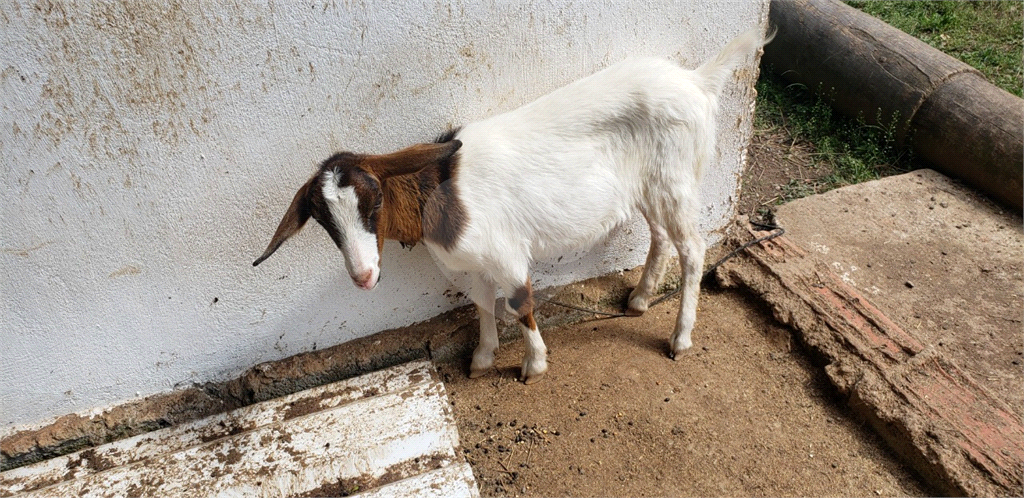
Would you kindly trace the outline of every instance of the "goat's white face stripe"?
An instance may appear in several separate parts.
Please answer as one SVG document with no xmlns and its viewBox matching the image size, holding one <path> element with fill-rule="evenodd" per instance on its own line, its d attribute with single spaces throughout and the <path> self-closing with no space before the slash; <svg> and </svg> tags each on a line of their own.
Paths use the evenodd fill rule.
<svg viewBox="0 0 1024 498">
<path fill-rule="evenodd" d="M 350 186 L 338 188 L 332 171 L 324 172 L 323 195 L 334 223 L 340 232 L 341 248 L 349 274 L 357 286 L 368 290 L 373 288 L 379 278 L 379 256 L 376 235 L 366 230 L 359 213 L 358 202 L 354 187 Z"/>
</svg>

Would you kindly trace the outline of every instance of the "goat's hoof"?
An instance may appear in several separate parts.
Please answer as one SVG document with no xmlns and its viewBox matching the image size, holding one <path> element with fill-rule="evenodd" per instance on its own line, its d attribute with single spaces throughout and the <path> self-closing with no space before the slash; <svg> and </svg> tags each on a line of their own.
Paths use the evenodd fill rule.
<svg viewBox="0 0 1024 498">
<path fill-rule="evenodd" d="M 627 308 L 625 314 L 628 316 L 639 316 L 643 314 L 648 310 L 649 304 L 649 298 L 644 298 L 646 297 L 635 295 L 635 290 L 629 297 L 627 301 Z"/>
<path fill-rule="evenodd" d="M 522 367 L 519 380 L 528 385 L 535 383 L 542 379 L 548 368 L 546 360 L 539 360 L 534 359 L 525 361 Z"/>
<path fill-rule="evenodd" d="M 675 360 L 682 355 L 692 346 L 688 344 L 683 347 L 676 346 L 669 354 L 669 358 Z"/>
<path fill-rule="evenodd" d="M 688 335 L 684 336 L 674 334 L 670 342 L 670 348 L 669 357 L 674 360 L 688 349 L 692 347 L 692 342 Z"/>
<path fill-rule="evenodd" d="M 530 385 L 535 383 L 539 381 L 544 377 L 545 373 L 541 372 L 536 374 L 528 375 L 519 379 L 526 385 Z"/>
<path fill-rule="evenodd" d="M 642 309 L 635 308 L 631 306 L 626 309 L 625 314 L 626 316 L 635 317 L 640 316 L 644 314 L 647 308 L 646 306 Z"/>
<path fill-rule="evenodd" d="M 479 348 L 474 352 L 470 366 L 470 371 L 469 378 L 474 379 L 482 376 L 491 371 L 494 364 L 494 349 L 481 349 Z"/>
</svg>

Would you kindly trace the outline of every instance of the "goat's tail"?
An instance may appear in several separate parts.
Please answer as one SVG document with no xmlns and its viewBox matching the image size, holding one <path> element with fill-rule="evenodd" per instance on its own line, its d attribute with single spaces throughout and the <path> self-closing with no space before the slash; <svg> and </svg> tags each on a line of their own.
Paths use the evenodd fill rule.
<svg viewBox="0 0 1024 498">
<path fill-rule="evenodd" d="M 761 27 L 755 27 L 737 36 L 712 59 L 701 65 L 696 71 L 702 78 L 704 90 L 715 95 L 720 94 L 722 89 L 735 68 L 750 54 L 759 49 L 771 41 L 775 35 L 775 29 L 765 37 Z"/>
</svg>

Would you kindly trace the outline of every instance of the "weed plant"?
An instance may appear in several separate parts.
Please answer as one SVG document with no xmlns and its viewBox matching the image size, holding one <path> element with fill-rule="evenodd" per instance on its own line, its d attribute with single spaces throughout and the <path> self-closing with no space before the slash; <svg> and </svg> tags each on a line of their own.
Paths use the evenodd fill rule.
<svg viewBox="0 0 1024 498">
<path fill-rule="evenodd" d="M 909 148 L 898 146 L 895 125 L 880 126 L 867 123 L 863 116 L 853 120 L 833 110 L 829 92 L 818 88 L 814 93 L 802 84 L 788 84 L 780 77 L 766 70 L 757 83 L 758 102 L 754 125 L 760 130 L 781 129 L 796 142 L 806 143 L 813 151 L 811 155 L 812 166 L 832 172 L 820 180 L 812 183 L 795 180 L 783 188 L 783 202 L 847 185 L 858 183 L 912 170 L 913 156 Z M 899 119 L 875 119 L 881 122 L 897 122 Z"/>
</svg>

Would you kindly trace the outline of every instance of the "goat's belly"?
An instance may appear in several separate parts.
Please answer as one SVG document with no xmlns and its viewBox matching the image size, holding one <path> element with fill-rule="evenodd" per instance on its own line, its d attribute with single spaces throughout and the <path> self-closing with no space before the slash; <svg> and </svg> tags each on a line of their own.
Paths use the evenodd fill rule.
<svg viewBox="0 0 1024 498">
<path fill-rule="evenodd" d="M 572 206 L 561 205 L 559 210 L 536 209 L 544 204 L 540 202 L 521 204 L 518 209 L 494 210 L 467 210 L 468 220 L 459 238 L 448 248 L 428 239 L 423 239 L 437 262 L 452 271 L 489 274 L 523 270 L 533 261 L 551 259 L 577 251 L 586 250 L 603 241 L 611 231 L 632 217 L 634 211 L 631 206 L 618 203 L 579 203 Z"/>
<path fill-rule="evenodd" d="M 484 256 L 478 251 L 469 251 L 465 240 L 462 240 L 454 247 L 447 249 L 440 245 L 430 241 L 424 240 L 426 246 L 437 263 L 447 270 L 455 272 L 464 272 L 489 274 L 490 265 L 488 265 Z"/>
<path fill-rule="evenodd" d="M 507 220 L 505 226 L 522 227 L 519 231 L 510 231 L 510 237 L 503 243 L 509 247 L 516 247 L 534 261 L 557 258 L 575 252 L 589 249 L 606 239 L 609 233 L 629 219 L 633 214 L 632 210 L 620 205 L 595 203 L 588 205 L 579 205 L 563 210 L 556 216 L 542 216 Z M 500 229 L 495 222 L 494 229 Z"/>
<path fill-rule="evenodd" d="M 632 213 L 626 210 L 616 212 L 610 212 L 605 216 L 568 219 L 563 223 L 554 224 L 542 232 L 537 234 L 531 242 L 531 255 L 533 260 L 541 260 L 559 257 L 574 251 L 587 250 L 607 239 L 607 235 L 631 217 Z"/>
</svg>

